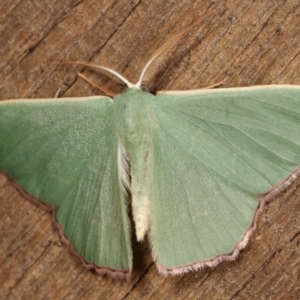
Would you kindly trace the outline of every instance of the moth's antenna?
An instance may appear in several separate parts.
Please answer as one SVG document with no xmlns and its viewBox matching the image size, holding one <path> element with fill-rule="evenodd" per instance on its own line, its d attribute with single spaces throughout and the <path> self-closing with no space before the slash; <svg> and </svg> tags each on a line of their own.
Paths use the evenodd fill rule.
<svg viewBox="0 0 300 300">
<path fill-rule="evenodd" d="M 58 62 L 53 64 L 64 65 L 80 65 L 93 68 L 99 69 L 100 72 L 106 76 L 121 84 L 125 84 L 129 87 L 131 87 L 136 86 L 127 80 L 127 79 L 117 72 L 109 68 L 99 65 L 91 64 L 83 62 Z"/>
<path fill-rule="evenodd" d="M 193 23 L 172 38 L 156 51 L 154 53 L 143 69 L 139 78 L 139 79 L 135 85 L 130 82 L 123 76 L 117 72 L 107 67 L 99 65 L 82 62 L 56 62 L 53 64 L 62 65 L 80 65 L 97 69 L 103 74 L 117 82 L 122 84 L 126 84 L 130 88 L 132 87 L 141 88 L 143 81 L 147 81 L 155 72 L 160 65 L 163 60 L 168 53 L 182 37 L 183 37 L 194 27 L 203 21 L 210 16 L 213 12 L 211 11 L 199 20 Z M 101 88 L 97 85 L 88 80 L 85 76 L 80 73 L 79 77 L 81 77 L 105 93 L 111 96 L 110 92 L 105 92 L 103 88 Z"/>
<path fill-rule="evenodd" d="M 166 56 L 173 48 L 179 40 L 187 34 L 191 29 L 197 25 L 202 22 L 212 14 L 213 12 L 211 11 L 199 20 L 191 24 L 190 26 L 183 30 L 172 38 L 156 51 L 152 56 L 143 69 L 140 76 L 138 82 L 133 86 L 141 87 L 142 83 L 150 79 L 153 75 L 163 60 Z"/>
</svg>

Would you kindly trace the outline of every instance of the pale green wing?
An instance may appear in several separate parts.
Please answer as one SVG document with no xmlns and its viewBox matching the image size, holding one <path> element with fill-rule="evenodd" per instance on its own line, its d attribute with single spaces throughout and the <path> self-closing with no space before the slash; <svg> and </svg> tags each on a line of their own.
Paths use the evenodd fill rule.
<svg viewBox="0 0 300 300">
<path fill-rule="evenodd" d="M 122 277 L 130 277 L 132 256 L 130 241 L 130 227 L 126 209 L 126 192 L 119 178 L 118 161 L 118 139 L 115 131 L 111 111 L 114 103 L 107 97 L 88 97 L 86 98 L 77 98 L 26 100 L 12 100 L 0 102 L 0 169 L 21 186 L 26 192 L 52 207 L 56 210 L 56 218 L 64 234 L 87 265 L 100 273 L 107 273 L 113 276 Z"/>
<path fill-rule="evenodd" d="M 153 133 L 153 180 L 151 206 L 151 230 L 150 234 L 153 251 L 160 271 L 164 274 L 179 274 L 208 265 L 213 266 L 224 260 L 233 260 L 246 245 L 250 235 L 255 228 L 258 212 L 264 201 L 269 199 L 291 184 L 299 174 L 300 156 L 300 87 L 286 86 L 262 86 L 258 87 L 162 93 L 158 95 L 154 104 L 156 123 Z"/>
</svg>

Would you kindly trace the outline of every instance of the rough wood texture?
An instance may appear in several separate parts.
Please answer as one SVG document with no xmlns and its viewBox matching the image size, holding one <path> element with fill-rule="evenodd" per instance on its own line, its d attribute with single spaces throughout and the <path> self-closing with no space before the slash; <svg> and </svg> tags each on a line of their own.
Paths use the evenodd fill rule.
<svg viewBox="0 0 300 300">
<path fill-rule="evenodd" d="M 212 84 L 224 79 L 223 87 L 231 87 L 267 84 L 300 84 L 300 5 L 298 0 L 276 1 L 217 1 L 167 1 L 59 0 L 46 1 L 32 0 L 2 0 L 0 15 L 0 99 L 51 97 L 61 88 L 60 96 L 85 96 L 100 93 L 75 75 L 80 71 L 116 92 L 121 88 L 95 72 L 79 66 L 64 67 L 50 64 L 55 61 L 90 61 L 107 65 L 117 70 L 133 81 L 137 80 L 140 71 L 149 57 L 162 43 L 210 9 L 214 9 L 213 15 L 202 25 L 195 27 L 169 56 L 164 67 L 151 82 L 151 89 L 191 89 Z M 131 282 L 123 282 L 100 276 L 86 270 L 61 242 L 49 214 L 26 200 L 4 176 L 0 174 L 0 299 L 300 299 L 300 261 L 300 181 L 295 182 L 290 189 L 275 199 L 267 206 L 260 218 L 258 228 L 246 249 L 234 263 L 223 263 L 213 270 L 208 268 L 181 277 L 163 278 L 158 274 L 149 252 L 147 242 L 142 244 L 134 243 L 134 270 Z"/>
</svg>

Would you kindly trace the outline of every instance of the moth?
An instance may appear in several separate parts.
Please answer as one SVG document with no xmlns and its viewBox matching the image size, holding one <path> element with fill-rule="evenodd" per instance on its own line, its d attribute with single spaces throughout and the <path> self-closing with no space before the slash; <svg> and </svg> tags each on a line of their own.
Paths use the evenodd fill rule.
<svg viewBox="0 0 300 300">
<path fill-rule="evenodd" d="M 256 226 L 256 222 L 264 203 L 288 187 L 300 174 L 300 86 L 275 85 L 240 88 L 226 88 L 160 92 L 156 95 L 141 90 L 142 84 L 151 74 L 165 52 L 192 27 L 189 27 L 156 51 L 145 66 L 137 83 L 133 84 L 115 71 L 101 66 L 97 67 L 104 73 L 126 84 L 128 88 L 124 93 L 113 97 L 101 96 L 70 98 L 5 100 L 0 102 L 0 169 L 28 193 L 55 211 L 55 217 L 63 237 L 80 257 L 87 267 L 93 269 L 98 273 L 128 279 L 132 271 L 131 231 L 135 231 L 137 239 L 141 241 L 148 235 L 154 260 L 160 273 L 164 275 L 182 274 L 206 266 L 213 267 L 224 261 L 234 260 L 247 243 Z M 131 229 L 128 214 L 130 204 L 135 228 Z"/>
</svg>

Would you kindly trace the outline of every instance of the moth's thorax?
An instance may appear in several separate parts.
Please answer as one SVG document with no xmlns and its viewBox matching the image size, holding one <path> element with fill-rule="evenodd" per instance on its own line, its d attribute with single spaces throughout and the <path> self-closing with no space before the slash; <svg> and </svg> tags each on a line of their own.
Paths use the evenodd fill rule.
<svg viewBox="0 0 300 300">
<path fill-rule="evenodd" d="M 132 196 L 132 207 L 133 217 L 135 222 L 137 239 L 142 240 L 149 227 L 149 222 L 150 188 L 150 178 L 152 175 L 152 146 L 151 141 L 153 118 L 152 110 L 154 98 L 152 94 L 136 89 L 131 88 L 124 93 L 114 98 L 115 102 L 116 115 L 115 116 L 118 134 L 119 134 L 119 149 L 124 149 L 127 154 L 121 153 L 120 155 L 122 158 L 125 154 L 130 163 L 131 183 L 130 189 Z M 118 167 L 122 170 L 126 167 L 122 165 Z M 119 162 L 124 162 L 124 159 L 120 159 Z M 120 175 L 124 173 L 121 170 Z"/>
<path fill-rule="evenodd" d="M 134 140 L 141 138 L 144 134 L 148 133 L 151 127 L 152 119 L 152 113 L 151 115 L 152 105 L 155 98 L 151 93 L 144 92 L 136 88 L 130 88 L 124 93 L 115 97 L 114 99 L 117 113 L 116 120 L 118 128 L 119 133 L 126 144 L 134 142 Z"/>
</svg>

